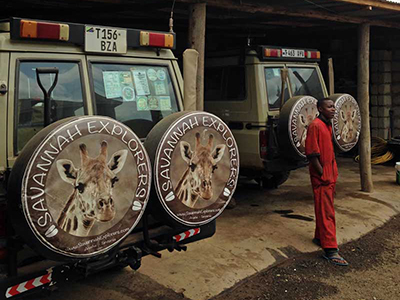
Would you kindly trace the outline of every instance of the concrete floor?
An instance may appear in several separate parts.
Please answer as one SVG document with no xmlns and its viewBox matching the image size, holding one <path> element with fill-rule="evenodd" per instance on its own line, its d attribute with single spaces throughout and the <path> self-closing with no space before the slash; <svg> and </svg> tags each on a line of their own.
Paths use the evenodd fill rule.
<svg viewBox="0 0 400 300">
<path fill-rule="evenodd" d="M 184 296 L 194 300 L 208 299 L 231 287 L 240 281 L 288 257 L 294 256 L 300 252 L 311 252 L 318 249 L 311 241 L 314 230 L 313 198 L 307 168 L 303 168 L 292 172 L 289 180 L 278 189 L 264 191 L 259 189 L 255 182 L 240 183 L 235 195 L 237 206 L 233 209 L 227 210 L 218 218 L 216 234 L 211 238 L 188 245 L 188 252 L 162 252 L 162 260 L 150 256 L 143 258 L 142 266 L 137 273 L 128 268 L 117 272 L 101 274 L 78 283 L 71 284 L 70 288 L 55 294 L 46 299 L 95 299 L 99 300 L 120 299 L 180 299 Z M 338 183 L 336 200 L 337 236 L 340 244 L 359 237 L 382 224 L 400 211 L 400 186 L 395 184 L 395 169 L 390 166 L 373 166 L 374 192 L 369 194 L 360 191 L 360 184 L 358 164 L 347 158 L 340 158 L 338 162 L 340 175 Z"/>
<path fill-rule="evenodd" d="M 160 284 L 195 300 L 209 299 L 243 279 L 299 252 L 310 252 L 319 249 L 311 241 L 314 230 L 313 198 L 307 168 L 303 168 L 292 172 L 289 180 L 278 189 L 262 192 L 254 182 L 245 183 L 238 187 L 235 196 L 237 203 L 236 208 L 224 211 L 217 221 L 217 231 L 214 237 L 188 246 L 187 253 L 163 253 L 163 258 L 145 257 L 139 273 L 145 274 Z M 395 184 L 395 171 L 393 166 L 373 166 L 374 192 L 369 194 L 361 192 L 358 164 L 347 158 L 339 158 L 338 163 L 340 175 L 337 186 L 337 194 L 335 199 L 338 241 L 340 244 L 359 237 L 382 224 L 400 211 L 400 186 Z"/>
</svg>

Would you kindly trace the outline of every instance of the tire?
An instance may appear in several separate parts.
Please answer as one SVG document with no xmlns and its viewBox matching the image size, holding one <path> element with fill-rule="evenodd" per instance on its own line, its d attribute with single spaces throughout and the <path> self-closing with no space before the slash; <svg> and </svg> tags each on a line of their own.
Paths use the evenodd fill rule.
<svg viewBox="0 0 400 300">
<path fill-rule="evenodd" d="M 287 181 L 290 175 L 290 171 L 281 171 L 283 172 L 279 172 L 273 173 L 272 172 L 271 177 L 267 178 L 268 177 L 263 177 L 261 180 L 262 186 L 263 188 L 267 188 L 271 189 L 272 188 L 276 188 L 281 185 Z"/>
<path fill-rule="evenodd" d="M 310 96 L 295 96 L 288 100 L 282 107 L 279 118 L 278 133 L 279 144 L 282 155 L 293 160 L 303 160 L 306 158 L 305 151 L 305 141 L 309 124 L 318 116 L 317 99 Z"/>
<path fill-rule="evenodd" d="M 212 221 L 220 215 L 230 202 L 236 188 L 239 171 L 239 152 L 233 136 L 227 125 L 217 117 L 209 113 L 196 111 L 190 112 L 185 111 L 170 115 L 159 122 L 150 132 L 144 144 L 153 165 L 154 184 L 153 192 L 149 205 L 149 211 L 155 219 L 163 221 L 174 226 L 199 226 L 204 225 Z M 199 181 L 206 184 L 192 187 Z M 197 170 L 207 170 L 202 173 Z M 212 175 L 206 178 L 204 174 Z M 200 178 L 198 181 L 192 178 Z"/>
<path fill-rule="evenodd" d="M 344 152 L 348 152 L 354 148 L 357 144 L 360 136 L 361 128 L 361 116 L 360 109 L 357 102 L 351 95 L 347 94 L 335 94 L 328 97 L 335 103 L 335 114 L 332 121 L 333 137 L 334 144 L 339 151 Z"/>
<path fill-rule="evenodd" d="M 114 249 L 137 225 L 147 205 L 151 183 L 151 167 L 149 158 L 139 139 L 131 129 L 111 118 L 100 116 L 84 116 L 64 119 L 47 126 L 31 139 L 20 153 L 13 167 L 8 184 L 8 211 L 15 231 L 29 246 L 48 259 L 59 261 L 78 261 L 84 259 L 94 258 Z"/>
</svg>

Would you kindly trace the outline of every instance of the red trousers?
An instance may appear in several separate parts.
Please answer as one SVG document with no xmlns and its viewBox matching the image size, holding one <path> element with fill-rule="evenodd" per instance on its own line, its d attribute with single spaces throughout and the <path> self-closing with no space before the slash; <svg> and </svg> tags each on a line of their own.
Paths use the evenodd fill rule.
<svg viewBox="0 0 400 300">
<path fill-rule="evenodd" d="M 322 249 L 323 248 L 337 248 L 336 231 L 336 227 L 334 205 L 334 201 L 335 187 L 336 183 L 332 183 L 328 185 L 313 186 L 315 215 L 316 217 L 316 223 L 315 238 L 320 239 Z"/>
</svg>

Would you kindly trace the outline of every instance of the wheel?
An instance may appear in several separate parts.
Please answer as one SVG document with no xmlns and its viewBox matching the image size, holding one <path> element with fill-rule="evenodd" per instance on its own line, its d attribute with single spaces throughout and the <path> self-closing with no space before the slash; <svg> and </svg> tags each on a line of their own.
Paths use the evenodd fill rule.
<svg viewBox="0 0 400 300">
<path fill-rule="evenodd" d="M 263 188 L 276 188 L 281 185 L 288 180 L 290 173 L 290 171 L 283 171 L 281 172 L 271 173 L 269 177 L 262 177 L 261 179 L 261 183 Z"/>
</svg>

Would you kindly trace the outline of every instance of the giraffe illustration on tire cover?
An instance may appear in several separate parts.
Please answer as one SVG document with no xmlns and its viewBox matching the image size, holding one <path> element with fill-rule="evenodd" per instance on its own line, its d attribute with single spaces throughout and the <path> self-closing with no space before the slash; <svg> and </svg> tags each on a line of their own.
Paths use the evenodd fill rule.
<svg viewBox="0 0 400 300">
<path fill-rule="evenodd" d="M 66 182 L 72 185 L 74 189 L 73 193 L 69 198 L 60 214 L 57 221 L 58 226 L 67 232 L 77 236 L 87 236 L 95 222 L 107 222 L 112 220 L 115 215 L 115 203 L 112 194 L 113 187 L 118 181 L 117 173 L 121 171 L 125 163 L 128 152 L 127 150 L 120 150 L 115 152 L 107 164 L 107 142 L 102 141 L 100 153 L 96 158 L 89 157 L 85 144 L 80 144 L 81 168 L 76 168 L 71 160 L 67 159 L 59 159 L 57 162 L 57 168 L 61 178 Z"/>
<path fill-rule="evenodd" d="M 213 197 L 212 178 L 213 174 L 217 167 L 218 162 L 221 160 L 224 154 L 226 146 L 222 144 L 217 145 L 213 150 L 214 137 L 211 133 L 208 137 L 208 143 L 204 147 L 201 143 L 200 134 L 198 131 L 195 136 L 195 148 L 193 152 L 190 143 L 183 141 L 180 142 L 180 151 L 183 159 L 187 164 L 187 169 L 183 172 L 182 176 L 177 185 L 175 192 L 182 203 L 189 207 L 194 208 L 198 199 L 201 198 L 204 200 L 209 200 Z"/>
</svg>

